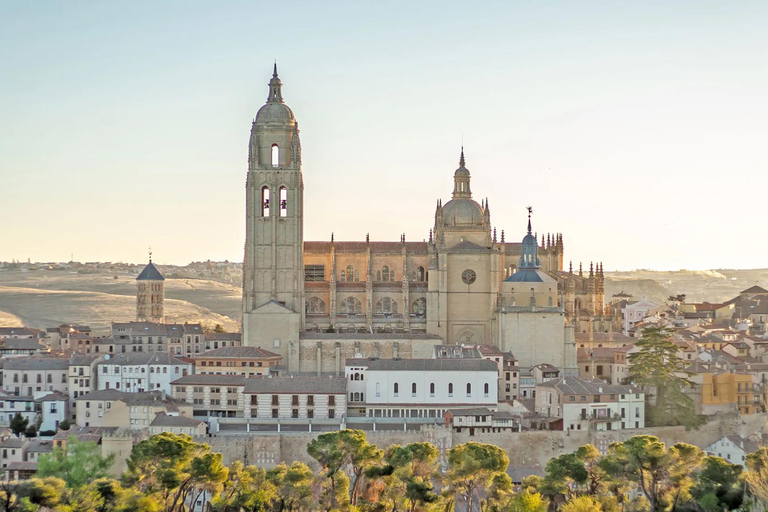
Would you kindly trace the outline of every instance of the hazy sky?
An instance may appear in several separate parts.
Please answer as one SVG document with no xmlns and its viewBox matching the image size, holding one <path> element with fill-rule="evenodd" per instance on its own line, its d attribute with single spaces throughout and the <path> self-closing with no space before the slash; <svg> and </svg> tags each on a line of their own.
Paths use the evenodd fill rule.
<svg viewBox="0 0 768 512">
<path fill-rule="evenodd" d="M 307 240 L 363 240 L 368 231 L 374 240 L 423 240 L 432 226 L 436 198 L 449 199 L 462 136 L 476 200 L 489 197 L 493 224 L 513 241 L 524 236 L 525 206 L 534 206 L 534 230 L 563 233 L 567 260 L 602 260 L 606 270 L 642 268 L 671 269 L 768 267 L 768 237 L 765 233 L 765 192 L 768 188 L 768 1 L 685 1 L 409 2 L 134 2 L 1 2 L 0 17 L 0 259 L 69 260 L 144 261 L 150 244 L 159 263 L 186 263 L 193 260 L 242 260 L 247 146 L 251 121 L 266 98 L 273 60 L 277 58 L 285 99 L 299 120 L 302 142 Z"/>
</svg>

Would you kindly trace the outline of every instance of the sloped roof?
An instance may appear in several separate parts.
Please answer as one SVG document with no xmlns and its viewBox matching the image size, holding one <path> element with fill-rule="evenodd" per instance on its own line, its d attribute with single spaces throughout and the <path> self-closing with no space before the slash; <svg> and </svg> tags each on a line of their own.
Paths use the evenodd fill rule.
<svg viewBox="0 0 768 512">
<path fill-rule="evenodd" d="M 233 375 L 198 374 L 194 374 L 184 376 L 171 382 L 172 385 L 217 385 L 244 386 L 245 384 L 246 377 L 243 376 Z"/>
<path fill-rule="evenodd" d="M 570 376 L 548 381 L 537 385 L 541 387 L 549 387 L 554 388 L 563 393 L 569 395 L 623 394 L 632 393 L 636 391 L 630 386 L 618 385 L 609 384 L 602 380 L 596 379 L 586 379 Z"/>
<path fill-rule="evenodd" d="M 161 281 L 166 280 L 159 271 L 154 265 L 151 260 L 147 265 L 142 271 L 136 279 L 137 281 L 142 280 L 146 280 Z"/>
<path fill-rule="evenodd" d="M 488 359 L 446 359 L 346 359 L 346 366 L 359 366 L 366 367 L 370 370 L 389 371 L 415 371 L 419 372 L 430 371 L 497 371 L 498 367 L 497 363 Z"/>
<path fill-rule="evenodd" d="M 761 293 L 768 294 L 768 290 L 765 289 L 757 285 L 753 286 L 740 292 L 741 294 L 750 293 L 756 293 L 754 294 Z"/>
<path fill-rule="evenodd" d="M 239 347 L 224 347 L 207 351 L 201 354 L 196 355 L 194 359 L 205 358 L 257 358 L 261 359 L 268 358 L 282 358 L 281 355 L 258 347 L 250 346 L 243 346 Z"/>
<path fill-rule="evenodd" d="M 158 413 L 150 424 L 151 427 L 197 427 L 205 422 L 182 416 L 168 415 L 165 413 Z"/>
<path fill-rule="evenodd" d="M 549 282 L 554 283 L 557 281 L 554 279 L 545 272 L 539 269 L 521 269 L 505 279 L 505 282 Z"/>
<path fill-rule="evenodd" d="M 275 378 L 248 378 L 246 382 L 244 393 L 259 394 L 257 393 L 290 394 L 300 393 L 313 394 L 346 394 L 346 378 L 342 377 L 277 377 Z"/>
<path fill-rule="evenodd" d="M 5 370 L 67 370 L 69 366 L 69 359 L 50 357 L 37 357 L 29 356 L 27 357 L 22 357 L 10 358 L 5 362 L 4 367 Z"/>
</svg>

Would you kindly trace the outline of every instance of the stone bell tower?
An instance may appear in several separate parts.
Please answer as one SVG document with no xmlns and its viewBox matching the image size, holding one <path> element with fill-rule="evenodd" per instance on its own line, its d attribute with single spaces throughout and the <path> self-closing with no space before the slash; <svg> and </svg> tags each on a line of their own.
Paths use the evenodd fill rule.
<svg viewBox="0 0 768 512">
<path fill-rule="evenodd" d="M 165 279 L 152 262 L 152 254 L 150 250 L 149 257 L 149 262 L 136 279 L 137 285 L 137 311 L 136 318 L 138 322 L 149 322 L 164 323 L 164 281 Z"/>
<path fill-rule="evenodd" d="M 259 346 L 285 355 L 284 363 L 288 364 L 288 347 L 297 342 L 304 315 L 303 234 L 303 180 L 301 170 L 301 154 L 298 125 L 293 113 L 283 100 L 280 80 L 275 65 L 266 104 L 259 110 L 253 122 L 250 138 L 246 187 L 246 235 L 243 274 L 243 344 L 253 346 Z"/>
</svg>

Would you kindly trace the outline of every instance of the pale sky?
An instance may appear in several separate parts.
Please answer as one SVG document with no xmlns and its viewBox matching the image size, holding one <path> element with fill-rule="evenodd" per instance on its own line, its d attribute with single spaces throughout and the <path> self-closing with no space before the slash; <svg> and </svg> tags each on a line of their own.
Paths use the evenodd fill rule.
<svg viewBox="0 0 768 512">
<path fill-rule="evenodd" d="M 319 2 L 134 1 L 0 2 L 0 260 L 67 261 L 144 261 L 150 245 L 156 262 L 184 264 L 194 260 L 243 260 L 247 144 L 251 121 L 266 99 L 272 63 L 277 59 L 285 99 L 299 121 L 303 153 L 306 240 L 363 240 L 367 232 L 374 241 L 427 238 L 437 198 L 450 199 L 462 136 L 475 199 L 489 197 L 492 223 L 512 241 L 524 236 L 526 205 L 534 206 L 534 230 L 563 233 L 567 261 L 603 260 L 605 269 L 768 268 L 764 201 L 768 183 L 768 30 L 768 1 L 683 1 Z"/>
</svg>

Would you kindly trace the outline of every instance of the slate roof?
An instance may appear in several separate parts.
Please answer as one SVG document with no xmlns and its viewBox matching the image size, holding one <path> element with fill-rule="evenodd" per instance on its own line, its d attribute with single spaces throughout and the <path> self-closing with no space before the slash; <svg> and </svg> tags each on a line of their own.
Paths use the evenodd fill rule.
<svg viewBox="0 0 768 512">
<path fill-rule="evenodd" d="M 454 416 L 488 416 L 492 414 L 489 408 L 483 407 L 472 407 L 474 408 L 458 409 L 448 409 L 447 412 L 450 412 Z"/>
<path fill-rule="evenodd" d="M 25 370 L 29 371 L 38 370 L 68 370 L 69 366 L 69 359 L 50 357 L 45 357 L 30 356 L 24 357 L 9 358 L 4 365 L 4 370 Z"/>
<path fill-rule="evenodd" d="M 36 339 L 4 339 L 0 344 L 0 351 L 7 350 L 25 350 L 36 351 L 48 349 L 49 347 L 41 343 Z"/>
<path fill-rule="evenodd" d="M 159 271 L 154 265 L 151 260 L 147 265 L 142 271 L 136 279 L 138 281 L 143 280 L 164 281 L 165 279 Z"/>
<path fill-rule="evenodd" d="M 25 439 L 15 437 L 11 437 L 0 442 L 0 448 L 22 448 Z"/>
<path fill-rule="evenodd" d="M 515 484 L 521 484 L 524 478 L 531 476 L 545 477 L 545 472 L 540 466 L 536 465 L 529 466 L 525 465 L 509 465 L 506 472 L 510 477 L 514 485 Z"/>
<path fill-rule="evenodd" d="M 387 371 L 387 370 L 402 371 L 497 371 L 498 367 L 497 363 L 491 360 L 485 359 L 346 359 L 346 366 L 361 366 L 366 367 L 370 370 Z"/>
<path fill-rule="evenodd" d="M 110 355 L 110 358 L 99 363 L 99 365 L 166 365 L 183 364 L 177 358 L 168 353 L 135 352 L 115 355 Z"/>
<path fill-rule="evenodd" d="M 506 282 L 549 282 L 554 283 L 557 281 L 554 279 L 545 272 L 538 269 L 521 269 L 516 272 L 504 280 Z"/>
<path fill-rule="evenodd" d="M 53 448 L 53 442 L 50 440 L 31 440 L 28 449 L 27 447 L 27 452 L 43 453 L 47 453 L 52 452 Z"/>
<path fill-rule="evenodd" d="M 8 464 L 6 471 L 10 471 L 19 470 L 23 471 L 25 470 L 29 471 L 33 471 L 37 470 L 37 461 L 13 461 Z"/>
<path fill-rule="evenodd" d="M 74 400 L 78 401 L 91 400 L 95 401 L 104 400 L 119 400 L 126 396 L 130 394 L 116 389 L 105 389 L 103 390 L 96 390 L 79 396 Z"/>
<path fill-rule="evenodd" d="M 537 387 L 555 388 L 562 393 L 568 395 L 626 394 L 635 392 L 634 388 L 630 386 L 608 384 L 604 381 L 597 379 L 586 379 L 570 376 L 548 381 L 541 384 L 537 384 Z"/>
<path fill-rule="evenodd" d="M 246 377 L 243 376 L 229 375 L 201 374 L 185 375 L 171 382 L 172 385 L 218 385 L 245 386 Z"/>
<path fill-rule="evenodd" d="M 757 285 L 755 285 L 739 293 L 743 294 L 747 293 L 762 294 L 768 294 L 768 290 L 765 289 Z"/>
<path fill-rule="evenodd" d="M 281 355 L 258 347 L 248 346 L 244 346 L 242 347 L 224 347 L 207 351 L 201 354 L 196 355 L 194 359 L 205 358 L 234 358 L 238 359 L 243 358 L 256 358 L 260 359 L 271 358 L 282 358 Z"/>
<path fill-rule="evenodd" d="M 24 327 L 0 327 L 0 337 L 21 336 L 28 336 L 41 337 L 42 331 L 36 329 L 32 329 Z"/>
<path fill-rule="evenodd" d="M 61 392 L 55 391 L 36 399 L 34 400 L 38 402 L 59 401 L 68 401 L 69 397 Z"/>
<path fill-rule="evenodd" d="M 279 377 L 275 378 L 248 378 L 246 382 L 244 393 L 249 394 L 269 393 L 274 394 L 346 394 L 346 379 L 342 377 Z"/>
<path fill-rule="evenodd" d="M 205 422 L 182 416 L 171 416 L 164 413 L 158 413 L 150 424 L 150 427 L 197 427 L 201 424 L 205 424 Z"/>
</svg>

